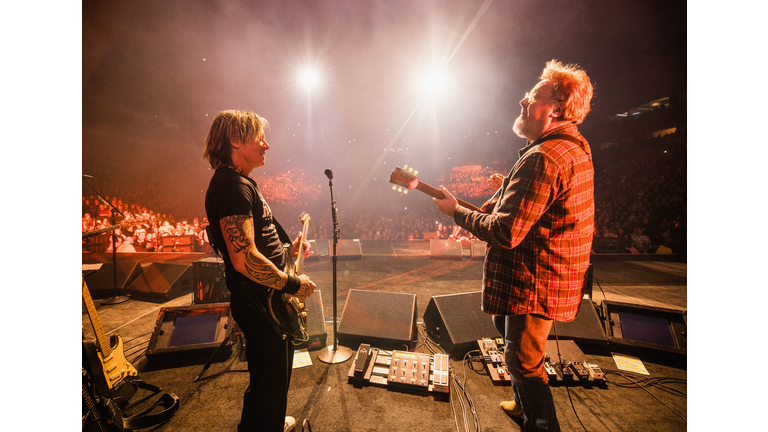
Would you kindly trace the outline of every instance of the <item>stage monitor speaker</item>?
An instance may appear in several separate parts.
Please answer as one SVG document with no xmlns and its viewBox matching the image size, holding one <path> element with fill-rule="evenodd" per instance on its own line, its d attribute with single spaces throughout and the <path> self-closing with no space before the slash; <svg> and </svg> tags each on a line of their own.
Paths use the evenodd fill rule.
<svg viewBox="0 0 768 432">
<path fill-rule="evenodd" d="M 412 294 L 369 291 L 350 289 L 340 319 L 337 330 L 337 336 L 340 344 L 349 347 L 357 347 L 362 343 L 366 343 L 374 347 L 385 349 L 413 349 L 417 340 L 416 315 L 417 300 L 416 295 Z"/>
<path fill-rule="evenodd" d="M 225 267 L 222 259 L 210 257 L 198 260 L 193 263 L 193 276 L 194 290 L 193 303 L 198 304 L 229 302 L 231 293 L 229 292 L 224 275 Z"/>
<path fill-rule="evenodd" d="M 482 295 L 480 291 L 436 296 L 432 297 L 424 313 L 423 320 L 429 336 L 439 343 L 446 352 L 463 354 L 473 349 L 477 349 L 477 340 L 485 338 L 495 338 L 501 336 L 493 324 L 492 317 L 481 310 Z"/>
<path fill-rule="evenodd" d="M 163 355 L 193 351 L 216 350 L 226 338 L 230 336 L 235 326 L 231 314 L 229 303 L 213 303 L 211 304 L 161 308 L 146 352 L 147 356 Z"/>
<path fill-rule="evenodd" d="M 192 278 L 192 267 L 187 264 L 157 263 L 149 263 L 145 264 L 141 264 L 141 272 L 128 286 L 125 291 L 134 299 L 138 300 L 161 303 L 177 298 L 184 294 L 191 292 L 193 283 Z"/>
<path fill-rule="evenodd" d="M 305 306 L 307 314 L 309 341 L 296 345 L 295 348 L 300 349 L 306 348 L 310 351 L 325 348 L 327 344 L 327 333 L 326 329 L 322 298 L 322 294 L 320 290 L 315 290 L 311 296 L 306 299 Z"/>
<path fill-rule="evenodd" d="M 471 258 L 480 259 L 484 259 L 486 255 L 487 249 L 487 243 L 483 241 L 479 240 L 470 240 L 470 254 Z"/>
<path fill-rule="evenodd" d="M 602 324 L 597 312 L 594 304 L 591 299 L 585 296 L 582 300 L 579 310 L 574 320 L 570 322 L 564 322 L 556 321 L 553 326 L 549 335 L 549 339 L 555 339 L 555 330 L 557 333 L 557 338 L 563 340 L 572 340 L 577 343 L 590 343 L 600 345 L 607 345 L 608 341 L 604 332 Z"/>
<path fill-rule="evenodd" d="M 601 305 L 605 319 L 606 332 L 609 342 L 626 346 L 672 353 L 677 354 L 687 354 L 687 312 L 682 310 L 663 308 L 604 300 Z"/>
<path fill-rule="evenodd" d="M 323 259 L 327 259 L 330 255 L 330 240 L 324 239 L 317 239 L 313 240 L 310 240 L 310 251 L 314 253 L 305 259 L 305 261 L 309 261 Z"/>
<path fill-rule="evenodd" d="M 104 299 L 124 294 L 123 289 L 135 279 L 141 273 L 141 268 L 137 262 L 133 261 L 125 261 L 117 260 L 117 292 L 114 288 L 113 270 L 115 267 L 111 262 L 105 263 L 93 274 L 86 276 L 85 280 L 94 299 Z"/>
<path fill-rule="evenodd" d="M 338 260 L 361 260 L 362 258 L 361 244 L 359 239 L 339 239 L 336 248 L 336 254 Z M 332 255 L 332 248 L 331 253 Z"/>
<path fill-rule="evenodd" d="M 460 241 L 430 238 L 430 258 L 447 259 L 462 259 L 463 257 L 462 246 Z"/>
</svg>

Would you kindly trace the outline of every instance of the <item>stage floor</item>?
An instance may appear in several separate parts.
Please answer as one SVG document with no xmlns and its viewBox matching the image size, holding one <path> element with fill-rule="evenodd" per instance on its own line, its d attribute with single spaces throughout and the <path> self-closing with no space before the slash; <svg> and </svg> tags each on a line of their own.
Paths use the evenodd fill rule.
<svg viewBox="0 0 768 432">
<path fill-rule="evenodd" d="M 194 382 L 207 358 L 155 363 L 144 355 L 161 307 L 192 305 L 192 294 L 186 294 L 163 304 L 133 300 L 113 305 L 102 305 L 102 300 L 95 300 L 96 309 L 107 335 L 119 334 L 125 343 L 126 357 L 137 368 L 141 379 L 180 397 L 182 407 L 169 421 L 151 431 L 235 431 L 248 378 L 245 362 L 240 361 L 236 347 L 213 363 L 198 382 Z M 298 420 L 309 419 L 313 431 L 403 431 L 418 430 L 441 431 L 466 430 L 460 402 L 469 402 L 451 387 L 451 401 L 445 401 L 435 394 L 413 394 L 370 385 L 354 386 L 347 379 L 352 360 L 339 364 L 321 363 L 316 356 L 322 351 L 309 351 L 311 365 L 294 369 L 287 412 Z M 350 289 L 382 292 L 415 294 L 417 301 L 418 352 L 429 352 L 424 344 L 425 330 L 422 318 L 432 296 L 480 291 L 482 259 L 431 259 L 424 250 L 398 253 L 390 247 L 391 252 L 367 253 L 361 259 L 337 261 L 337 315 L 342 313 Z M 686 431 L 687 398 L 655 388 L 631 388 L 610 383 L 605 386 L 553 386 L 552 391 L 563 431 L 583 430 L 580 421 L 589 432 L 612 431 Z M 683 310 L 687 310 L 687 263 L 667 259 L 656 261 L 650 256 L 643 260 L 631 261 L 615 258 L 593 260 L 594 281 L 592 302 L 599 305 L 603 299 L 640 305 Z M 468 362 L 461 356 L 451 357 L 452 375 L 464 383 L 482 431 L 521 431 L 521 423 L 508 417 L 498 406 L 499 402 L 513 397 L 509 386 L 495 386 L 479 362 Z M 333 267 L 330 259 L 322 257 L 305 263 L 305 271 L 321 290 L 329 345 L 333 329 Z M 641 358 L 651 377 L 687 380 L 686 358 L 678 356 L 671 359 L 654 352 L 631 352 Z M 617 371 L 609 349 L 586 346 L 581 347 L 590 362 L 598 364 L 604 371 Z M 148 391 L 139 390 L 127 410 L 130 415 L 154 401 Z M 94 332 L 83 307 L 83 327 L 86 340 L 94 340 Z M 670 385 L 685 393 L 687 383 Z M 470 417 L 467 430 L 476 430 Z"/>
</svg>

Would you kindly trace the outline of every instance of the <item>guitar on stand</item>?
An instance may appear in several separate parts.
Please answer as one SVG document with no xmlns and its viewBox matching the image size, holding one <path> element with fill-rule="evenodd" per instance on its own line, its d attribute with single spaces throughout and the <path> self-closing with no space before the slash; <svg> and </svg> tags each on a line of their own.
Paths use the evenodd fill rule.
<svg viewBox="0 0 768 432">
<path fill-rule="evenodd" d="M 116 334 L 108 338 L 104 331 L 85 280 L 83 278 L 83 286 L 82 295 L 92 327 L 96 336 L 96 344 L 98 348 L 97 355 L 101 370 L 103 373 L 109 392 L 115 394 L 121 391 L 121 398 L 125 398 L 126 402 L 131 397 L 136 390 L 135 386 L 125 384 L 129 382 L 129 378 L 137 376 L 138 372 L 134 366 L 125 358 L 123 347 L 123 342 L 120 336 Z"/>
<path fill-rule="evenodd" d="M 307 313 L 304 303 L 300 301 L 298 297 L 285 293 L 279 290 L 270 289 L 267 305 L 270 317 L 274 323 L 282 332 L 285 339 L 289 336 L 293 338 L 293 344 L 309 341 Z M 305 248 L 303 244 L 307 234 L 308 225 L 310 218 L 308 214 L 304 213 L 299 217 L 302 223 L 301 240 L 299 247 L 297 260 L 295 262 L 290 254 L 286 252 L 286 257 L 287 263 L 284 271 L 289 275 L 298 276 L 303 273 Z"/>
</svg>

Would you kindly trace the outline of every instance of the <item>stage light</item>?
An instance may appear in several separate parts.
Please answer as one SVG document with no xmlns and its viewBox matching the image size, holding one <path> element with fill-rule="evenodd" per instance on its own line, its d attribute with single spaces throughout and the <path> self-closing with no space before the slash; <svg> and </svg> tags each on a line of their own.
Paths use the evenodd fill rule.
<svg viewBox="0 0 768 432">
<path fill-rule="evenodd" d="M 318 77 L 316 72 L 312 70 L 305 70 L 301 75 L 301 80 L 303 84 L 307 87 L 311 87 L 315 86 L 318 81 Z"/>
<path fill-rule="evenodd" d="M 427 92 L 434 94 L 440 91 L 444 86 L 445 79 L 441 73 L 437 71 L 432 72 L 427 74 L 423 79 L 423 85 Z"/>
</svg>

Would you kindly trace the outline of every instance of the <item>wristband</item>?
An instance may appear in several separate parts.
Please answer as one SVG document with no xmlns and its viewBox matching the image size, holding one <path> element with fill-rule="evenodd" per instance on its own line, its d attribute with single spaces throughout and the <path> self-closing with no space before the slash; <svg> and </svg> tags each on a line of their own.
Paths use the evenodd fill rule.
<svg viewBox="0 0 768 432">
<path fill-rule="evenodd" d="M 297 276 L 287 275 L 288 279 L 285 286 L 283 287 L 282 291 L 289 294 L 294 295 L 300 289 L 301 285 L 301 280 Z"/>
</svg>

